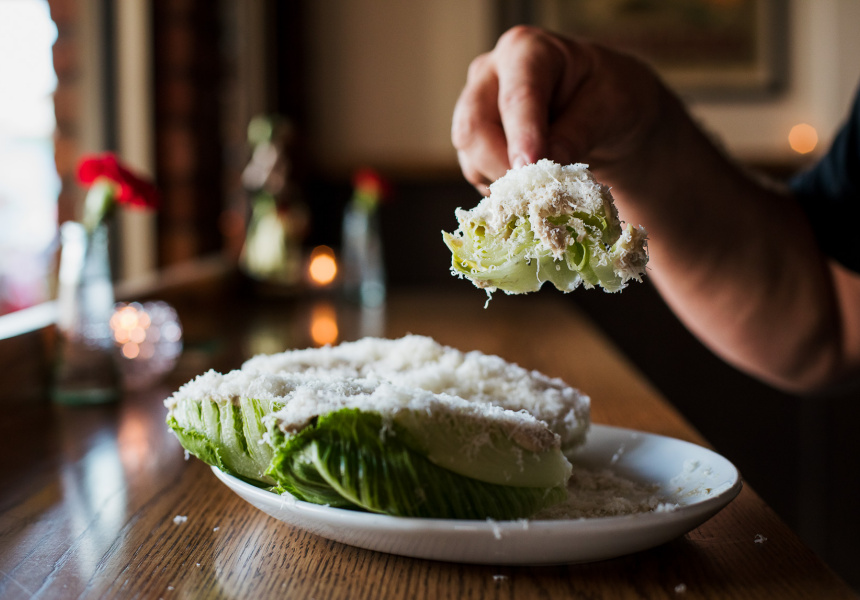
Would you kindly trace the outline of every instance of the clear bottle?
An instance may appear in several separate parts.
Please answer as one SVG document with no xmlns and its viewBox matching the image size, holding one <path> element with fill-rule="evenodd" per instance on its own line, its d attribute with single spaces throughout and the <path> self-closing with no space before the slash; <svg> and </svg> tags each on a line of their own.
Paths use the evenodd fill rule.
<svg viewBox="0 0 860 600">
<path fill-rule="evenodd" d="M 108 227 L 102 223 L 89 233 L 84 226 L 76 222 L 66 222 L 61 227 L 62 248 L 60 257 L 56 351 L 52 387 L 52 400 L 61 404 L 99 404 L 117 401 L 121 383 L 118 366 L 118 355 L 109 324 L 114 309 L 114 295 L 111 277 L 108 244 Z"/>
<path fill-rule="evenodd" d="M 343 286 L 346 297 L 364 307 L 373 308 L 383 306 L 386 298 L 386 276 L 383 255 L 379 214 L 377 210 L 370 210 L 366 207 L 355 203 L 350 203 L 345 210 L 343 219 L 342 250 L 344 265 Z"/>
</svg>

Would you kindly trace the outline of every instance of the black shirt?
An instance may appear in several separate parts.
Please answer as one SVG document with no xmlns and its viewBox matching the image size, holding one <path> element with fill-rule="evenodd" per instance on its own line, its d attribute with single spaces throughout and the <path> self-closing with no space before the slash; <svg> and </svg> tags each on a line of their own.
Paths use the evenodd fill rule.
<svg viewBox="0 0 860 600">
<path fill-rule="evenodd" d="M 792 179 L 790 185 L 810 220 L 817 239 L 824 252 L 853 271 L 860 272 L 860 225 L 860 93 L 855 98 L 849 118 L 837 135 L 829 151 L 816 165 Z"/>
</svg>

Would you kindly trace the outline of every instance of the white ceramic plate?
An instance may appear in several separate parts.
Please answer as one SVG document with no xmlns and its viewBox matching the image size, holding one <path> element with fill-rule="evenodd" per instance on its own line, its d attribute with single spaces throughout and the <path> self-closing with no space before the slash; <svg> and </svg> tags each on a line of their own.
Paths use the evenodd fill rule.
<svg viewBox="0 0 860 600">
<path fill-rule="evenodd" d="M 219 479 L 252 505 L 279 520 L 332 540 L 367 549 L 413 557 L 453 562 L 504 565 L 528 565 L 588 562 L 617 557 L 654 547 L 685 534 L 703 523 L 729 503 L 740 491 L 742 485 L 738 471 L 727 459 L 703 447 L 675 439 L 622 428 L 594 425 L 589 432 L 588 441 L 578 454 L 576 463 L 591 469 L 608 469 L 627 480 L 660 486 L 657 494 L 667 501 L 679 505 L 675 510 L 609 517 L 563 520 L 484 521 L 402 518 L 333 508 L 299 501 L 289 495 L 281 496 L 253 486 L 213 468 Z"/>
</svg>

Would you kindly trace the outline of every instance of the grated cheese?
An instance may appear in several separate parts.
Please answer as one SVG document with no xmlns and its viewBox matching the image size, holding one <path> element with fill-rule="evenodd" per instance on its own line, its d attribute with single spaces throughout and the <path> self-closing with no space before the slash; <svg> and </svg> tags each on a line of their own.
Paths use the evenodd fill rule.
<svg viewBox="0 0 860 600">
<path fill-rule="evenodd" d="M 315 380 L 322 384 L 309 396 L 313 402 L 326 394 L 322 388 L 338 388 L 336 393 L 348 397 L 363 394 L 373 395 L 372 403 L 378 402 L 389 410 L 406 403 L 413 407 L 432 406 L 440 399 L 458 409 L 454 412 L 487 411 L 486 416 L 503 414 L 492 407 L 520 415 L 505 417 L 513 423 L 521 421 L 530 436 L 536 433 L 530 419 L 540 421 L 558 436 L 562 450 L 568 451 L 582 444 L 589 425 L 590 399 L 558 378 L 551 378 L 536 371 L 530 371 L 499 357 L 474 351 L 466 352 L 442 345 L 427 336 L 409 335 L 398 339 L 368 338 L 327 347 L 289 351 L 277 354 L 256 356 L 244 364 L 235 382 L 216 382 L 212 375 L 200 383 L 204 397 L 214 385 L 221 395 L 241 394 L 241 386 L 253 386 L 258 394 L 272 394 L 280 386 L 295 397 L 307 394 L 304 387 L 294 392 L 287 387 L 301 381 L 312 386 Z M 288 421 L 304 419 L 300 402 L 296 400 L 278 416 Z M 179 394 L 191 393 L 190 389 L 180 389 Z"/>
<path fill-rule="evenodd" d="M 535 163 L 511 170 L 490 185 L 490 194 L 471 210 L 458 210 L 456 214 L 458 221 L 479 220 L 485 222 L 489 233 L 496 234 L 501 232 L 511 220 L 526 216 L 537 239 L 551 251 L 556 259 L 561 258 L 564 252 L 573 242 L 582 240 L 586 234 L 584 224 L 580 219 L 573 222 L 574 233 L 569 232 L 566 225 L 553 224 L 551 218 L 576 212 L 604 215 L 611 227 L 620 227 L 620 220 L 608 187 L 597 182 L 584 164 L 561 165 L 544 159 Z"/>
<path fill-rule="evenodd" d="M 572 474 L 568 484 L 568 497 L 566 501 L 544 510 L 531 518 L 538 520 L 550 520 L 579 519 L 631 515 L 651 512 L 668 512 L 678 509 L 678 504 L 668 500 L 659 493 L 659 485 L 634 482 L 608 470 L 591 470 L 574 464 Z"/>
</svg>

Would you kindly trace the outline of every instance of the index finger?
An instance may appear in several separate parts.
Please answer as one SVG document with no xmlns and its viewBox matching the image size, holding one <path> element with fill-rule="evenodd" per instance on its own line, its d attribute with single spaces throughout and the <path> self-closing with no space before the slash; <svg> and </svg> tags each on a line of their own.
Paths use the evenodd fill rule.
<svg viewBox="0 0 860 600">
<path fill-rule="evenodd" d="M 509 161 L 514 167 L 533 162 L 546 156 L 546 148 L 552 98 L 563 68 L 560 64 L 558 50 L 540 31 L 524 27 L 519 27 L 511 30 L 501 37 L 493 54 L 498 76 L 498 109 L 507 141 Z"/>
<path fill-rule="evenodd" d="M 510 166 L 508 161 L 507 144 L 498 111 L 498 83 L 492 62 L 488 55 L 483 55 L 475 60 L 470 67 L 468 80 L 455 106 L 452 122 L 452 142 L 457 150 L 462 169 L 468 180 L 476 186 L 485 186 L 505 173 Z"/>
</svg>

